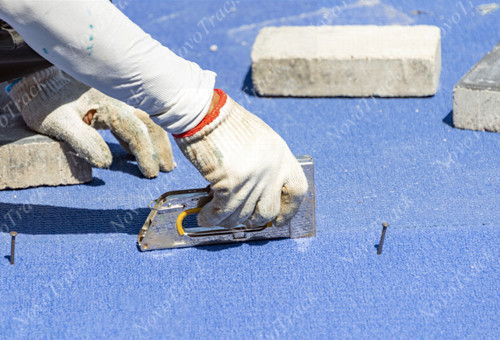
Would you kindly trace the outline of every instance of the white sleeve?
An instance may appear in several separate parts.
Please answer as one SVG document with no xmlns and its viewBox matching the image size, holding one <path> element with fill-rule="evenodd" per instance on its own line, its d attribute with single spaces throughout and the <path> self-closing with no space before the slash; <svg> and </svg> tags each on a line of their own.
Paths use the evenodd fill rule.
<svg viewBox="0 0 500 340">
<path fill-rule="evenodd" d="M 0 0 L 0 17 L 11 25 L 37 53 L 70 75 L 110 96 L 148 112 L 156 122 L 172 133 L 183 133 L 195 127 L 205 116 L 210 106 L 216 77 L 215 73 L 203 70 L 195 63 L 184 60 L 162 45 L 130 20 L 107 0 Z"/>
</svg>

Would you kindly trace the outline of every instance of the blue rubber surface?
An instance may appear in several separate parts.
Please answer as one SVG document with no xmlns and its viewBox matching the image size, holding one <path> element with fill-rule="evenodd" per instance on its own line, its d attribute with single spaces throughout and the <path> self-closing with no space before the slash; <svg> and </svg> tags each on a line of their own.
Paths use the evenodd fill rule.
<svg viewBox="0 0 500 340">
<path fill-rule="evenodd" d="M 166 191 L 206 186 L 204 180 L 174 146 L 177 169 L 152 181 L 142 178 L 133 158 L 127 155 L 109 133 L 104 133 L 112 148 L 115 160 L 110 170 L 94 169 L 94 179 L 89 185 L 0 191 L 0 338 L 206 338 L 213 339 L 258 338 L 500 338 L 499 256 L 500 218 L 500 134 L 453 129 L 451 118 L 453 85 L 500 40 L 500 9 L 486 14 L 481 1 L 343 1 L 160 1 L 118 0 L 114 3 L 149 33 L 176 52 L 218 73 L 217 86 L 264 120 L 283 136 L 295 154 L 310 154 L 315 158 L 317 205 L 317 238 L 288 240 L 140 253 L 136 245 L 138 231 L 148 214 L 147 203 Z M 249 73 L 251 47 L 260 27 L 272 25 L 307 25 L 313 24 L 433 24 L 442 28 L 442 72 L 438 93 L 431 98 L 407 99 L 323 99 L 263 98 L 254 96 Z M 9 265 L 10 229 L 18 230 L 16 266 Z M 383 220 L 390 223 L 382 255 L 376 255 Z M 210 51 L 211 44 L 219 46 L 216 52 Z"/>
</svg>

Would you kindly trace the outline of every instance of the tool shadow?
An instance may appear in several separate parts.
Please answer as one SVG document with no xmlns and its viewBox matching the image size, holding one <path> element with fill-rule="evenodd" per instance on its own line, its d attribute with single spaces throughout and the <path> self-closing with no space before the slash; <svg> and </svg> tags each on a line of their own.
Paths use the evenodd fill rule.
<svg viewBox="0 0 500 340">
<path fill-rule="evenodd" d="M 0 203 L 0 232 L 6 232 L 15 231 L 21 234 L 41 235 L 62 234 L 109 234 L 113 233 L 137 235 L 144 223 L 150 211 L 148 208 L 128 209 L 112 209 L 108 210 L 61 207 L 44 205 L 24 204 Z M 215 252 L 241 246 L 241 242 L 216 245 L 200 245 L 195 248 L 205 251 Z M 255 246 L 262 246 L 270 242 L 262 239 L 262 241 L 251 241 L 245 243 Z"/>
<path fill-rule="evenodd" d="M 195 247 L 196 249 L 211 252 L 217 252 L 233 248 L 239 247 L 245 244 L 247 245 L 254 246 L 263 246 L 267 244 L 272 241 L 268 240 L 259 240 L 257 241 L 249 241 L 234 243 L 219 244 L 207 245 L 199 245 Z M 272 242 L 278 241 L 283 239 L 275 239 Z"/>
<path fill-rule="evenodd" d="M 148 215 L 150 210 L 146 208 L 140 208 L 131 210 L 119 209 L 103 210 L 105 209 L 89 209 L 62 207 L 44 205 L 24 204 L 0 203 L 0 232 L 4 232 L 17 231 L 18 233 L 38 235 L 45 234 L 89 234 L 116 233 L 136 235 L 138 234 Z"/>
</svg>

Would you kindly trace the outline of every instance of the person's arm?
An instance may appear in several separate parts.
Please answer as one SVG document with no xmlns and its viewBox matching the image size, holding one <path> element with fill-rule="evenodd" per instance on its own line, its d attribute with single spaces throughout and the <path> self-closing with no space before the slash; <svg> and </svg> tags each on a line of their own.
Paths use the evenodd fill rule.
<svg viewBox="0 0 500 340">
<path fill-rule="evenodd" d="M 129 19 L 107 0 L 15 0 L 0 0 L 0 17 L 11 25 L 36 52 L 67 73 L 86 84 L 110 96 L 149 113 L 155 121 L 170 133 L 182 133 L 195 127 L 209 111 L 212 100 L 216 74 L 210 71 L 204 71 L 196 64 L 181 58 L 147 34 Z"/>
<path fill-rule="evenodd" d="M 215 74 L 179 57 L 146 34 L 106 0 L 90 0 L 72 1 L 0 0 L 0 15 L 16 29 L 33 49 L 70 75 L 112 97 L 128 103 L 149 113 L 164 128 L 175 135 L 176 142 L 184 154 L 211 184 L 214 196 L 198 215 L 198 222 L 205 227 L 216 225 L 231 227 L 243 223 L 250 225 L 261 225 L 274 220 L 278 226 L 286 224 L 297 211 L 307 190 L 307 181 L 299 164 L 282 138 L 261 120 L 240 106 L 220 90 L 214 95 Z"/>
</svg>

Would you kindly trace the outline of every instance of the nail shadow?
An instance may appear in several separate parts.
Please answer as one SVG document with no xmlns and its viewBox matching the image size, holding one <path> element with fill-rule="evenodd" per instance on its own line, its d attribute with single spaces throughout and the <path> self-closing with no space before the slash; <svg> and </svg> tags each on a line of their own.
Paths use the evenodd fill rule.
<svg viewBox="0 0 500 340">
<path fill-rule="evenodd" d="M 8 260 L 8 261 L 10 265 L 11 256 L 10 255 L 7 255 L 3 257 Z"/>
</svg>

